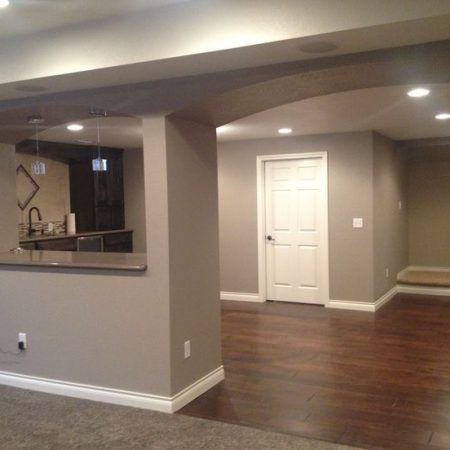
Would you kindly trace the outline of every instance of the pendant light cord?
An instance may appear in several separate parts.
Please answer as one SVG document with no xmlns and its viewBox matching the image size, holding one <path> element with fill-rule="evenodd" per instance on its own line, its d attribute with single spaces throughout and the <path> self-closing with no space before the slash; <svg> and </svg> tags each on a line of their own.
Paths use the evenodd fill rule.
<svg viewBox="0 0 450 450">
<path fill-rule="evenodd" d="M 36 156 L 38 162 L 39 160 L 39 137 L 38 124 L 36 121 L 35 125 L 36 137 Z"/>
<path fill-rule="evenodd" d="M 99 122 L 99 118 L 98 114 L 96 118 L 97 126 L 97 157 L 100 161 L 101 158 L 100 149 L 100 127 Z"/>
</svg>

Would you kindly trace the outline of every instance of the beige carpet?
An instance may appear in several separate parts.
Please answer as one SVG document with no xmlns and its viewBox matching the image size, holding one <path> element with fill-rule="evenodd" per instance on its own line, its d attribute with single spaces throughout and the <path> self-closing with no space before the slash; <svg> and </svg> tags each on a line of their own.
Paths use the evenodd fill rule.
<svg viewBox="0 0 450 450">
<path fill-rule="evenodd" d="M 40 393 L 3 386 L 0 386 L 0 450 L 94 450 L 143 449 L 166 450 L 287 450 L 291 449 L 310 450 L 349 450 L 356 448 L 272 432 L 179 415 L 172 415 Z"/>
<path fill-rule="evenodd" d="M 450 287 L 450 271 L 446 272 L 447 271 L 418 270 L 408 270 L 398 275 L 397 281 L 401 284 L 416 285 L 420 286 L 441 287 Z"/>
</svg>

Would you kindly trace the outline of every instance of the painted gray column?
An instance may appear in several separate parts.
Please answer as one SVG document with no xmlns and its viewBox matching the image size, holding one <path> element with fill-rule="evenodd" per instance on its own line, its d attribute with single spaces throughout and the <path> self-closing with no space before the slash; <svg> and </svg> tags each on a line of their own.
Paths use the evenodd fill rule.
<svg viewBox="0 0 450 450">
<path fill-rule="evenodd" d="M 219 278 L 218 211 L 217 176 L 216 128 L 180 119 L 168 119 L 166 123 L 167 169 L 170 272 L 170 324 L 171 346 L 171 381 L 173 394 L 212 372 L 221 365 Z M 191 357 L 184 359 L 184 342 L 191 341 Z"/>
<path fill-rule="evenodd" d="M 0 251 L 5 251 L 18 246 L 17 206 L 16 179 L 16 169 L 15 146 L 7 144 L 0 144 L 0 209 L 1 213 L 0 228 Z"/>
</svg>

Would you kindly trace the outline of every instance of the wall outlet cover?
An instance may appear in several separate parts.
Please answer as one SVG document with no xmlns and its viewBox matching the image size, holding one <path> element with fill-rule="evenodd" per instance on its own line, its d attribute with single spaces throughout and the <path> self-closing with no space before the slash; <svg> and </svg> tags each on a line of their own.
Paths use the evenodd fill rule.
<svg viewBox="0 0 450 450">
<path fill-rule="evenodd" d="M 363 228 L 363 218 L 353 218 L 353 228 Z"/>
</svg>

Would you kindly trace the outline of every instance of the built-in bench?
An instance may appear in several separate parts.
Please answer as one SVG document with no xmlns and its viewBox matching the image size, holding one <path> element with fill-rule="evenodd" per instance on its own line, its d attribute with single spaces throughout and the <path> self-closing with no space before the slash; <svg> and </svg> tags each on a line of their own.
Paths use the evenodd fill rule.
<svg viewBox="0 0 450 450">
<path fill-rule="evenodd" d="M 430 268 L 408 268 L 398 274 L 397 280 L 399 284 L 433 287 L 446 287 L 450 288 L 450 269 L 444 268 L 438 268 L 434 269 Z"/>
</svg>

